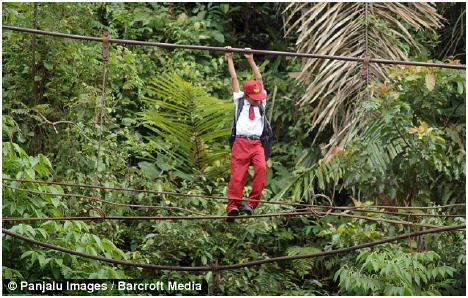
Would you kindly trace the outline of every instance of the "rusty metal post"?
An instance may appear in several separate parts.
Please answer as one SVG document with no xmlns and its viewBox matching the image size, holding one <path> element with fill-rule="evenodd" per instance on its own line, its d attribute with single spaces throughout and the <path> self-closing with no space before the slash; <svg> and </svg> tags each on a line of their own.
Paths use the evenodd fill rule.
<svg viewBox="0 0 468 298">
<path fill-rule="evenodd" d="M 360 74 L 362 79 L 363 79 L 367 78 L 368 72 L 368 70 L 370 58 L 369 56 L 365 56 L 363 61 L 362 64 L 361 68 L 361 72 Z M 367 79 L 366 82 L 367 84 Z"/>
<path fill-rule="evenodd" d="M 102 59 L 105 64 L 107 64 L 109 56 L 109 45 L 110 33 L 106 31 L 103 36 L 103 44 L 102 55 Z"/>
<path fill-rule="evenodd" d="M 99 119 L 99 123 L 98 134 L 99 134 L 98 141 L 98 147 L 96 155 L 96 167 L 95 171 L 96 179 L 97 184 L 99 184 L 99 161 L 101 153 L 102 132 L 103 118 L 103 106 L 105 99 L 106 80 L 107 70 L 107 65 L 109 58 L 109 46 L 110 32 L 105 31 L 103 35 L 102 42 L 102 58 L 103 62 L 102 85 L 102 93 L 101 100 L 96 102 L 95 118 L 93 120 L 93 125 L 95 129 Z M 91 202 L 92 207 L 97 207 L 96 199 Z M 96 189 L 93 192 L 93 197 L 98 197 Z M 103 200 L 105 197 L 105 193 L 101 196 Z"/>
<path fill-rule="evenodd" d="M 219 266 L 218 258 L 217 258 L 211 263 L 212 281 L 212 295 L 217 296 L 219 295 L 219 273 L 218 264 Z"/>
</svg>

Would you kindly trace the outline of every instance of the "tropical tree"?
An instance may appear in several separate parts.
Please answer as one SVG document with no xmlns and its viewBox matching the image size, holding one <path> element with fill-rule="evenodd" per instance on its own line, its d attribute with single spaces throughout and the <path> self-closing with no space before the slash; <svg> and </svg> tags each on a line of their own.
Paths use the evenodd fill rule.
<svg viewBox="0 0 468 298">
<path fill-rule="evenodd" d="M 419 295 L 441 295 L 444 289 L 456 283 L 454 276 L 455 268 L 440 263 L 441 257 L 433 251 L 417 252 L 408 253 L 403 249 L 401 245 L 389 244 L 378 248 L 371 252 L 367 250 L 361 252 L 356 258 L 357 264 L 354 266 L 343 265 L 335 274 L 334 279 L 339 281 L 340 292 L 357 295 L 377 295 L 402 296 L 406 295 L 410 296 Z"/>
<path fill-rule="evenodd" d="M 353 190 L 353 198 L 382 199 L 387 204 L 397 201 L 401 204 L 418 205 L 431 203 L 446 204 L 464 201 L 465 172 L 464 163 L 466 156 L 464 141 L 466 125 L 464 121 L 465 117 L 464 100 L 466 92 L 464 84 L 466 76 L 463 72 L 447 69 L 426 69 L 422 67 L 397 67 L 391 71 L 385 84 L 372 84 L 373 96 L 356 104 L 356 125 L 353 124 L 351 137 L 346 148 L 334 146 L 326 158 L 317 162 L 305 157 L 299 160 L 296 170 L 296 177 L 278 196 L 290 191 L 298 199 L 307 199 L 313 197 L 314 191 L 319 190 L 333 193 L 340 190 Z"/>
<path fill-rule="evenodd" d="M 164 154 L 176 163 L 175 167 L 184 173 L 203 175 L 210 171 L 213 167 L 226 168 L 220 161 L 226 159 L 228 152 L 226 144 L 230 129 L 228 125 L 231 118 L 232 104 L 226 101 L 219 100 L 209 95 L 200 87 L 195 87 L 184 81 L 178 75 L 161 75 L 151 81 L 151 85 L 148 90 L 148 96 L 144 97 L 145 102 L 149 105 L 148 109 L 140 113 L 141 119 L 144 126 L 152 131 L 152 134 L 146 137 L 155 152 Z"/>
<path fill-rule="evenodd" d="M 292 3 L 284 10 L 288 17 L 285 24 L 287 28 L 285 35 L 289 35 L 296 30 L 298 34 L 296 45 L 298 51 L 326 55 L 338 55 L 358 57 L 370 56 L 374 58 L 381 58 L 397 60 L 405 60 L 411 52 L 420 48 L 412 33 L 413 30 L 427 29 L 432 30 L 441 26 L 441 17 L 433 6 L 427 3 L 307 3 Z M 303 62 L 299 79 L 308 87 L 299 103 L 303 107 L 310 106 L 314 109 L 310 112 L 311 128 L 317 128 L 317 135 L 330 124 L 333 130 L 333 136 L 329 144 L 337 144 L 343 137 L 342 131 L 349 127 L 355 118 L 353 105 L 365 85 L 365 81 L 360 76 L 360 69 L 361 65 L 355 62 L 321 59 L 308 59 Z M 388 76 L 384 68 L 377 64 L 370 64 L 369 73 L 372 79 L 382 81 Z"/>
<path fill-rule="evenodd" d="M 55 279 L 72 278 L 124 278 L 128 275 L 122 270 L 116 270 L 111 266 L 92 260 L 84 260 L 73 256 L 39 248 L 5 235 L 2 248 L 4 255 L 9 257 L 3 258 L 3 273 L 9 278 L 25 278 L 40 279 L 45 276 L 50 276 Z M 3 227 L 12 232 L 31 238 L 65 247 L 81 252 L 94 255 L 102 254 L 117 259 L 128 259 L 127 255 L 113 244 L 108 238 L 96 234 L 92 227 L 83 221 L 71 221 L 57 222 L 48 220 L 40 223 L 29 222 L 23 223 L 5 222 Z M 64 216 L 84 210 L 79 202 L 65 201 L 64 190 L 61 186 L 16 183 L 4 181 L 2 213 L 6 217 L 31 217 Z M 52 165 L 48 158 L 44 155 L 30 156 L 17 143 L 4 142 L 2 146 L 2 158 L 3 177 L 9 178 L 13 177 L 27 179 L 47 179 L 52 177 L 53 170 Z"/>
</svg>

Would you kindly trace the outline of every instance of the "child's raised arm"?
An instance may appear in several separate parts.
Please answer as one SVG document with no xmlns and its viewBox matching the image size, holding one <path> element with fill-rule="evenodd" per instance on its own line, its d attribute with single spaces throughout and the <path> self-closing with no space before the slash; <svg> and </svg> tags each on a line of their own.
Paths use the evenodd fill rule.
<svg viewBox="0 0 468 298">
<path fill-rule="evenodd" d="M 228 69 L 231 77 L 231 81 L 233 92 L 239 92 L 240 90 L 239 84 L 232 57 L 232 52 L 228 51 L 225 55 L 228 65 Z M 227 49 L 231 49 L 231 47 L 230 46 L 226 46 Z"/>
<path fill-rule="evenodd" d="M 245 52 L 244 55 L 248 62 L 254 74 L 256 80 L 258 81 L 263 85 L 262 77 L 258 68 L 254 60 L 253 55 L 251 52 Z M 247 50 L 252 50 L 249 48 L 244 48 Z"/>
</svg>

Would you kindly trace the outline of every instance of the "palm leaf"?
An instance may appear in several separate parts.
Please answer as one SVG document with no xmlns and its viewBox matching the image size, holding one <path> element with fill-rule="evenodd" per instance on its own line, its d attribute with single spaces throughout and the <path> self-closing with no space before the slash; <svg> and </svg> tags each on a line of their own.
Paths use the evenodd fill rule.
<svg viewBox="0 0 468 298">
<path fill-rule="evenodd" d="M 143 125 L 152 131 L 153 135 L 147 138 L 156 144 L 156 153 L 165 155 L 178 161 L 178 170 L 184 173 L 195 174 L 205 173 L 214 163 L 225 158 L 229 153 L 226 148 L 226 141 L 230 131 L 228 127 L 231 119 L 232 103 L 219 100 L 207 94 L 203 89 L 193 86 L 176 75 L 169 75 L 165 74 L 153 79 L 147 91 L 148 95 L 142 99 L 151 107 L 139 114 Z"/>
<path fill-rule="evenodd" d="M 397 45 L 408 44 L 416 49 L 419 47 L 408 28 L 415 30 L 427 29 L 432 30 L 441 26 L 442 17 L 438 14 L 432 4 L 426 3 L 402 3 L 388 2 L 367 4 L 368 16 L 366 20 L 366 3 L 315 3 L 292 3 L 287 6 L 284 12 L 287 16 L 285 25 L 286 29 L 285 35 L 289 35 L 295 30 L 298 34 L 296 45 L 299 52 L 304 52 L 328 55 L 339 55 L 359 57 L 363 57 L 366 53 L 372 57 L 399 60 L 406 60 L 408 53 Z M 360 65 L 354 62 L 320 59 L 305 59 L 302 65 L 300 81 L 307 86 L 306 91 L 298 103 L 303 107 L 308 106 L 314 108 L 308 117 L 311 121 L 311 129 L 317 128 L 317 136 L 329 125 L 333 127 L 334 134 L 329 145 L 338 144 L 345 136 L 342 131 L 349 129 L 348 123 L 357 115 L 353 111 L 353 103 L 362 95 L 363 81 L 360 77 Z M 387 77 L 387 73 L 381 65 L 371 64 L 369 70 L 372 79 L 381 81 Z M 365 41 L 366 33 L 368 38 L 367 50 Z"/>
</svg>

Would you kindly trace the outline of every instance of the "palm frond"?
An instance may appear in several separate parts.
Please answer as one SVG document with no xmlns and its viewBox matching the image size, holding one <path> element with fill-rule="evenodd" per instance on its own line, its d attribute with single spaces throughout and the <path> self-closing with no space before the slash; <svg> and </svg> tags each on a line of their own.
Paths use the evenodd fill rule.
<svg viewBox="0 0 468 298">
<path fill-rule="evenodd" d="M 408 28 L 415 30 L 427 29 L 432 30 L 441 26 L 442 17 L 437 12 L 433 5 L 428 3 L 402 3 L 388 2 L 367 4 L 368 17 L 366 20 L 366 3 L 309 3 L 293 3 L 288 5 L 284 12 L 287 16 L 286 21 L 286 35 L 290 34 L 295 30 L 299 35 L 296 43 L 297 51 L 327 55 L 342 55 L 358 57 L 363 57 L 366 53 L 372 57 L 400 60 L 406 60 L 408 54 L 404 48 L 399 46 L 405 43 L 417 49 L 418 45 Z M 313 107 L 310 117 L 312 129 L 317 127 L 317 135 L 321 133 L 327 125 L 332 125 L 334 136 L 330 139 L 335 145 L 345 137 L 342 131 L 355 115 L 353 111 L 353 102 L 360 97 L 364 82 L 360 77 L 360 65 L 354 62 L 320 59 L 308 59 L 303 62 L 299 80 L 307 86 L 305 94 L 299 101 L 299 105 Z M 382 81 L 387 77 L 387 73 L 381 65 L 371 64 L 369 70 L 372 79 Z M 366 33 L 368 41 L 366 50 Z"/>
<path fill-rule="evenodd" d="M 154 146 L 158 152 L 178 161 L 180 171 L 193 174 L 202 173 L 217 161 L 226 157 L 229 153 L 226 149 L 226 141 L 230 131 L 228 127 L 231 120 L 232 103 L 219 100 L 207 94 L 203 89 L 193 86 L 176 75 L 169 75 L 165 74 L 153 79 L 148 90 L 148 96 L 142 99 L 151 107 L 139 114 L 142 124 L 155 134 L 146 138 L 159 145 Z"/>
</svg>

